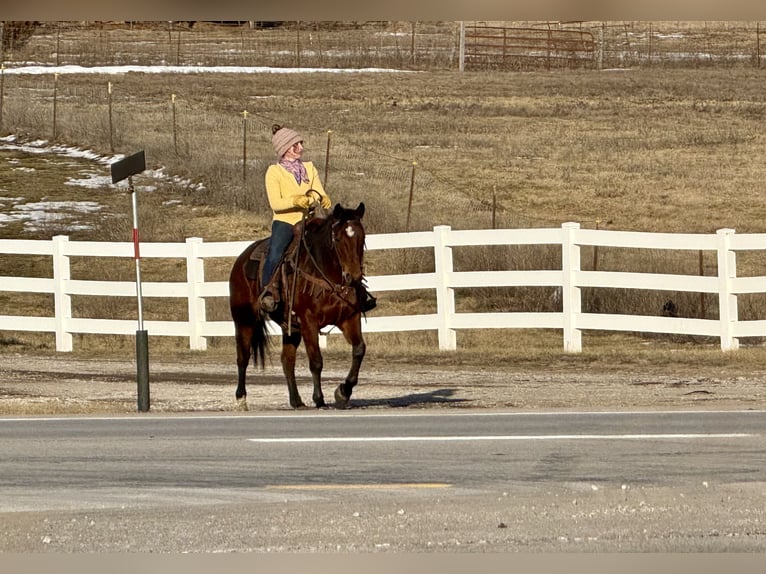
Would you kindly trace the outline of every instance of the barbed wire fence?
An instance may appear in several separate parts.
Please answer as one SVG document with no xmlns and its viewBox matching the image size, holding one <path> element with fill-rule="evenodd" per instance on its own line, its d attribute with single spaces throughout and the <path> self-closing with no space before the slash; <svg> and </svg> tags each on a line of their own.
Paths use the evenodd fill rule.
<svg viewBox="0 0 766 574">
<path fill-rule="evenodd" d="M 237 23 L 233 25 L 183 22 L 81 22 L 5 23 L 1 26 L 3 69 L 33 63 L 44 65 L 213 65 L 365 67 L 384 65 L 400 68 L 457 69 L 460 49 L 460 22 L 334 22 Z M 403 150 L 399 158 L 344 144 L 338 134 L 325 154 L 315 144 L 312 157 L 341 199 L 350 198 L 362 187 L 372 203 L 384 195 L 409 210 L 401 220 L 392 222 L 394 232 L 429 227 L 427 201 L 437 192 L 448 192 L 460 221 L 439 222 L 461 227 L 516 227 L 528 225 L 558 225 L 557 221 L 536 221 L 498 206 L 495 200 L 496 188 L 462 190 L 457 183 L 443 181 L 427 162 L 416 161 L 414 150 Z M 754 22 L 504 22 L 508 28 L 578 29 L 591 31 L 599 40 L 599 52 L 591 66 L 702 66 L 714 63 L 728 65 L 761 65 L 761 25 Z M 195 149 L 227 149 L 238 139 L 246 147 L 238 154 L 211 154 L 205 173 L 218 173 L 229 193 L 239 178 L 225 174 L 240 170 L 242 191 L 235 198 L 235 204 L 247 209 L 264 209 L 256 189 L 271 153 L 266 133 L 277 119 L 260 117 L 252 110 L 249 118 L 211 114 L 202 125 L 189 126 L 182 101 L 174 102 L 175 94 L 167 94 L 167 105 L 159 104 L 147 112 L 157 116 L 156 130 L 172 133 L 171 145 L 177 155 L 191 156 Z M 50 126 L 40 132 L 55 138 L 63 132 L 76 140 L 88 134 L 78 133 L 76 103 L 110 107 L 109 115 L 100 128 L 112 151 L 125 110 L 120 110 L 119 95 L 68 86 L 55 75 L 44 75 L 26 80 L 27 88 L 38 94 L 48 94 L 47 102 L 39 102 L 20 112 L 22 123 L 40 122 L 40 117 L 50 117 Z M 4 121 L 4 100 L 12 98 L 3 73 L 0 77 L 0 122 Z M 193 141 L 196 133 L 205 134 L 207 142 Z"/>
<path fill-rule="evenodd" d="M 643 66 L 692 67 L 728 64 L 761 66 L 763 61 L 763 26 L 757 21 L 690 22 L 676 21 L 483 22 L 373 22 L 75 22 L 0 22 L 0 56 L 7 67 L 32 62 L 41 65 L 134 65 L 352 67 L 366 68 L 380 66 L 415 69 L 458 70 L 461 59 L 461 29 L 490 26 L 506 30 L 510 44 L 515 39 L 520 49 L 509 54 L 501 68 L 544 68 L 550 66 L 550 49 L 556 50 L 554 31 L 584 32 L 593 38 L 596 46 L 589 57 L 572 59 L 567 65 L 598 68 Z M 519 38 L 529 39 L 529 33 L 520 30 L 538 30 L 550 33 L 547 54 L 536 53 L 542 44 L 526 45 Z M 497 62 L 485 62 L 486 68 L 497 68 Z M 471 69 L 482 68 L 481 59 Z"/>
</svg>

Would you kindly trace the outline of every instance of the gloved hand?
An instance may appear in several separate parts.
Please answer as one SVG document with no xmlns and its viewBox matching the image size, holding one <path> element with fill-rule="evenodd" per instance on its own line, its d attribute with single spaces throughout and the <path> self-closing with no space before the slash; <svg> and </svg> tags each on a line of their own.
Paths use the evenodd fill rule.
<svg viewBox="0 0 766 574">
<path fill-rule="evenodd" d="M 321 196 L 321 207 L 324 209 L 328 209 L 332 206 L 332 202 L 329 197 L 325 196 Z"/>
<path fill-rule="evenodd" d="M 298 195 L 293 200 L 293 205 L 302 209 L 308 209 L 312 202 L 310 198 L 304 195 Z"/>
</svg>

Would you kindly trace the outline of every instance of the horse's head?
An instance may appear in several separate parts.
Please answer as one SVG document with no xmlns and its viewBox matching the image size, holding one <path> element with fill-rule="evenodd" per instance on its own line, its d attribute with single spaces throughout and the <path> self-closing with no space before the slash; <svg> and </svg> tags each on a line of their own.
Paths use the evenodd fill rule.
<svg viewBox="0 0 766 574">
<path fill-rule="evenodd" d="M 364 203 L 360 203 L 356 209 L 349 209 L 336 204 L 332 214 L 332 242 L 341 266 L 343 283 L 347 285 L 361 281 L 363 277 L 363 259 L 365 240 L 365 231 L 361 220 L 364 214 L 365 208 Z"/>
</svg>

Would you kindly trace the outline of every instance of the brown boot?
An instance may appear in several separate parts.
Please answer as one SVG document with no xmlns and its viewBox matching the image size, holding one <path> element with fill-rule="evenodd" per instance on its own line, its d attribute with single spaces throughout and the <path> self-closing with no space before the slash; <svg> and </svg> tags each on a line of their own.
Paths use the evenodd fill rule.
<svg viewBox="0 0 766 574">
<path fill-rule="evenodd" d="M 272 293 L 268 291 L 264 291 L 259 297 L 259 304 L 262 310 L 266 312 L 266 313 L 270 313 L 276 310 L 278 302 Z"/>
<path fill-rule="evenodd" d="M 279 291 L 278 271 L 259 296 L 259 302 L 261 309 L 268 313 L 274 312 L 277 308 L 280 301 Z"/>
<path fill-rule="evenodd" d="M 377 305 L 377 299 L 367 290 L 366 286 L 361 286 L 359 289 L 358 294 L 360 301 L 360 307 L 362 312 L 365 313 L 374 309 Z"/>
</svg>

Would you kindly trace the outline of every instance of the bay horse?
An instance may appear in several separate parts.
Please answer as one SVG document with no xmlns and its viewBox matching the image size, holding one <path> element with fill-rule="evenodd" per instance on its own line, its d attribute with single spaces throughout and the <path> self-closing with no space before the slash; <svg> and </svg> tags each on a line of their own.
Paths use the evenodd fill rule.
<svg viewBox="0 0 766 574">
<path fill-rule="evenodd" d="M 344 208 L 338 203 L 326 218 L 312 218 L 299 225 L 300 235 L 275 273 L 282 273 L 282 299 L 276 310 L 268 315 L 260 309 L 259 296 L 262 290 L 261 269 L 269 238 L 255 241 L 240 254 L 232 268 L 229 281 L 231 314 L 234 322 L 237 353 L 238 383 L 235 395 L 241 409 L 247 410 L 246 373 L 252 356 L 254 364 L 264 367 L 264 357 L 269 342 L 266 322 L 267 316 L 282 326 L 281 362 L 288 388 L 290 406 L 295 409 L 305 407 L 298 390 L 295 375 L 296 352 L 300 342 L 304 341 L 313 382 L 313 402 L 317 408 L 326 407 L 321 385 L 323 359 L 319 345 L 319 330 L 329 325 L 337 325 L 352 349 L 352 363 L 344 382 L 334 390 L 335 408 L 347 408 L 366 350 L 361 325 L 363 293 L 363 258 L 365 242 L 365 231 L 361 220 L 366 209 L 363 202 L 355 209 Z M 251 256 L 256 249 L 263 252 L 257 265 Z"/>
</svg>

